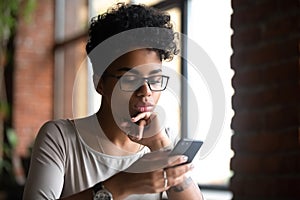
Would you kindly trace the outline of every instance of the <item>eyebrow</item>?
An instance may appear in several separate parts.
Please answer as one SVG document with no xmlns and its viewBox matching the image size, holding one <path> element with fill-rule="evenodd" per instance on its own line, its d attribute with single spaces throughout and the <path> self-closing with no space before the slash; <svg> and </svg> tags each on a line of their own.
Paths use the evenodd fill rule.
<svg viewBox="0 0 300 200">
<path fill-rule="evenodd" d="M 122 71 L 126 72 L 131 71 L 129 72 L 137 75 L 139 75 L 140 74 L 138 70 L 131 68 L 127 67 L 123 67 L 121 68 L 120 68 L 116 71 Z M 150 75 L 162 72 L 162 70 L 160 69 L 154 69 L 156 70 L 152 70 L 149 74 Z"/>
<path fill-rule="evenodd" d="M 157 70 L 153 70 L 149 73 L 150 75 L 162 72 L 162 70 L 160 69 L 155 69 Z"/>
<path fill-rule="evenodd" d="M 128 72 L 129 71 L 135 74 L 138 74 L 138 71 L 134 69 L 127 67 L 121 67 L 123 68 L 119 68 L 117 71 L 123 72 L 121 71 Z"/>
</svg>

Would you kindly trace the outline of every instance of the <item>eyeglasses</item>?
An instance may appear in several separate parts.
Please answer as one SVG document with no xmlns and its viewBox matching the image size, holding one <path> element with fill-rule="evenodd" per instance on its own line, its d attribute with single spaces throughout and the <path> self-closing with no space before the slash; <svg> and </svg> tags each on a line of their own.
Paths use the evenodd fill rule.
<svg viewBox="0 0 300 200">
<path fill-rule="evenodd" d="M 169 77 L 164 75 L 159 75 L 151 76 L 146 78 L 135 75 L 129 75 L 117 76 L 110 74 L 104 74 L 104 76 L 107 76 L 119 79 L 120 87 L 121 90 L 128 92 L 133 92 L 137 90 L 146 82 L 151 91 L 162 91 L 166 89 L 168 83 Z"/>
</svg>

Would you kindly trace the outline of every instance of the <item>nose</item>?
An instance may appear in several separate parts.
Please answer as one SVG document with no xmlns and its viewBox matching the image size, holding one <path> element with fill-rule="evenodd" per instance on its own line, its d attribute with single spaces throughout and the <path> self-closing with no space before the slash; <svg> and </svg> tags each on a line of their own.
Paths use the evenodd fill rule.
<svg viewBox="0 0 300 200">
<path fill-rule="evenodd" d="M 137 91 L 137 95 L 140 96 L 148 96 L 152 95 L 152 92 L 147 82 L 145 81 L 143 85 L 141 85 L 139 89 Z"/>
</svg>

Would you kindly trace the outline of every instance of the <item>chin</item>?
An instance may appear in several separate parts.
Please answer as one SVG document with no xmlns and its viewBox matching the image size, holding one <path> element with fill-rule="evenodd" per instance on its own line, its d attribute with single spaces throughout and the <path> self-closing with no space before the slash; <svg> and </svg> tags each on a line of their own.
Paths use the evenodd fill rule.
<svg viewBox="0 0 300 200">
<path fill-rule="evenodd" d="M 130 112 L 130 116 L 133 117 L 137 116 L 139 113 L 140 112 L 135 111 L 134 112 Z"/>
</svg>

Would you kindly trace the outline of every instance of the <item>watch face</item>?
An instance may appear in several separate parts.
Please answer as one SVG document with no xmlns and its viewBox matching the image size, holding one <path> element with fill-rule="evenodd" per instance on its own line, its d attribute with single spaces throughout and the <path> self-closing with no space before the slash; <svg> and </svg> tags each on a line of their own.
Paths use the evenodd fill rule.
<svg viewBox="0 0 300 200">
<path fill-rule="evenodd" d="M 103 189 L 98 191 L 97 192 L 94 197 L 94 200 L 112 200 L 111 194 L 107 191 L 107 190 Z"/>
</svg>

